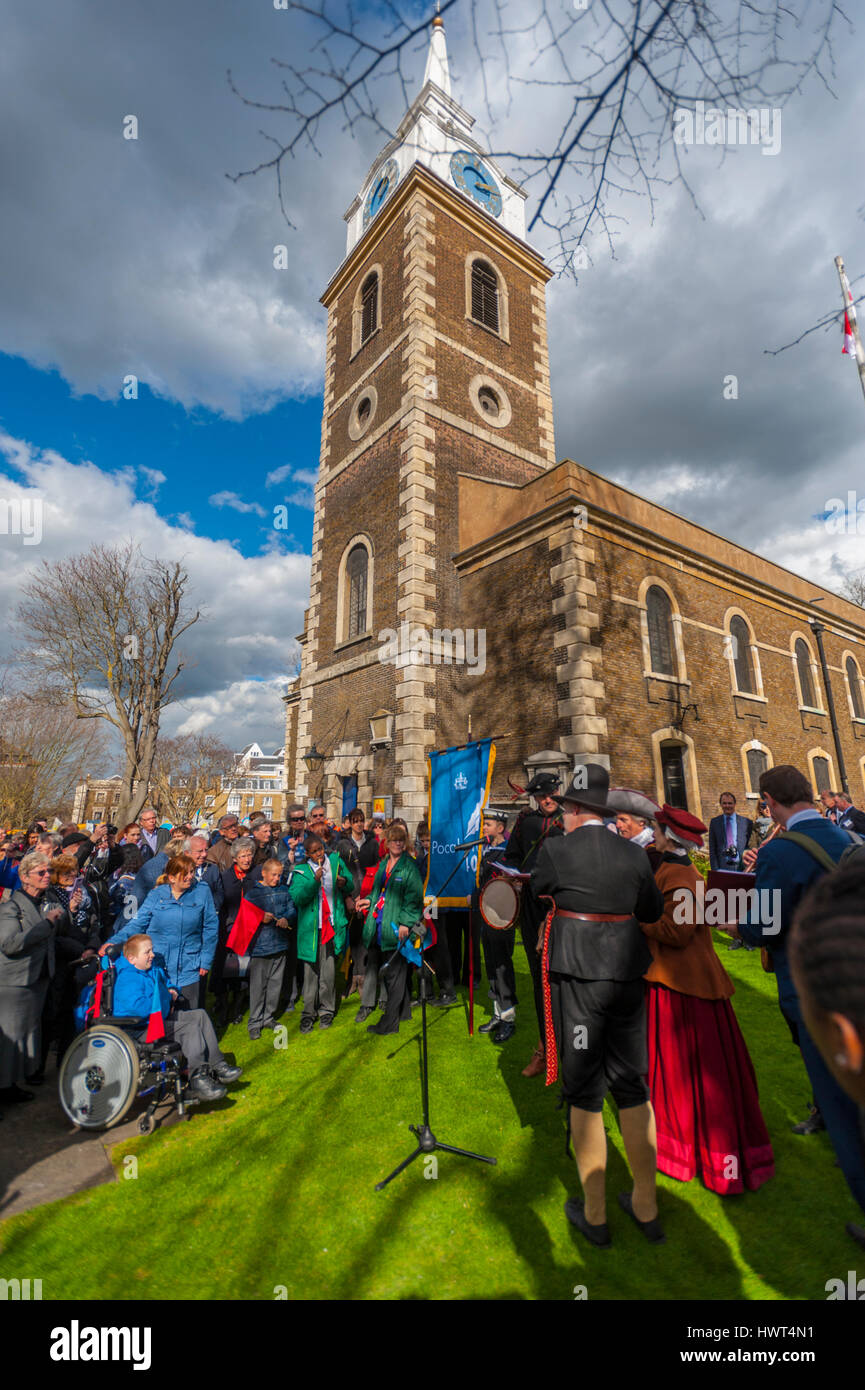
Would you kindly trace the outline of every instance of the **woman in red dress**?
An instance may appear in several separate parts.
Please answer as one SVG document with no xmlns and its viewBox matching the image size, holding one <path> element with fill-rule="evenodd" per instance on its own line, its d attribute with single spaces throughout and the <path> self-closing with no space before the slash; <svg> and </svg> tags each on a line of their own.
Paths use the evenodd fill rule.
<svg viewBox="0 0 865 1390">
<path fill-rule="evenodd" d="M 646 975 L 649 1067 L 648 1083 L 657 1122 L 658 1171 L 684 1182 L 699 1173 L 708 1189 L 723 1195 L 756 1189 L 774 1175 L 773 1150 L 760 1108 L 754 1068 L 730 1000 L 735 988 L 717 955 L 696 891 L 699 876 L 689 857 L 689 847 L 700 846 L 708 827 L 687 812 L 665 804 L 655 817 L 655 846 L 663 856 L 654 873 L 665 898 L 664 914 L 657 922 L 643 926 L 654 960 Z"/>
</svg>

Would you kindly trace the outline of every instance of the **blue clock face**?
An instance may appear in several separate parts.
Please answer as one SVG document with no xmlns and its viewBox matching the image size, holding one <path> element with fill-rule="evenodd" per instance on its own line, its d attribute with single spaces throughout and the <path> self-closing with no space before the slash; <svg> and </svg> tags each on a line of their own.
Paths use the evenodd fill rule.
<svg viewBox="0 0 865 1390">
<path fill-rule="evenodd" d="M 391 157 L 381 168 L 375 177 L 367 197 L 364 209 L 363 224 L 365 228 L 379 210 L 399 181 L 399 170 L 396 160 Z"/>
<path fill-rule="evenodd" d="M 451 157 L 450 166 L 452 178 L 457 188 L 475 201 L 494 217 L 500 217 L 502 210 L 502 197 L 494 178 L 478 155 L 464 150 L 455 152 Z"/>
</svg>

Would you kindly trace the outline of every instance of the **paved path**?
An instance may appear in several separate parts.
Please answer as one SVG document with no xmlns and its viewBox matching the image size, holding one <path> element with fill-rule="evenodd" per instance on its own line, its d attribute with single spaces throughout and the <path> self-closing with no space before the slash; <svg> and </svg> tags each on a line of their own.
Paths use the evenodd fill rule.
<svg viewBox="0 0 865 1390">
<path fill-rule="evenodd" d="M 3 1107 L 0 1123 L 0 1220 L 82 1190 L 117 1180 L 109 1155 L 114 1146 L 138 1135 L 137 1118 L 145 1107 L 145 1102 L 135 1102 L 129 1112 L 131 1119 L 107 1131 L 84 1131 L 71 1124 L 61 1109 L 57 1091 L 57 1071 L 52 1057 L 43 1086 L 33 1088 L 37 1099 L 29 1103 Z M 177 1123 L 177 1116 L 168 1101 L 157 1112 L 157 1124 Z"/>
</svg>

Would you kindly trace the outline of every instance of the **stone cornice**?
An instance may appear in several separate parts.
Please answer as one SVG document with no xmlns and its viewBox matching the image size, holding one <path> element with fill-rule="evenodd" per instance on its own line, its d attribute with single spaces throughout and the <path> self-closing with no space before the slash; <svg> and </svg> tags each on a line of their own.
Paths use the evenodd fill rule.
<svg viewBox="0 0 865 1390">
<path fill-rule="evenodd" d="M 535 250 L 471 204 L 424 165 L 416 164 L 410 170 L 330 281 L 320 301 L 326 308 L 330 306 L 402 215 L 413 194 L 421 191 L 432 206 L 451 216 L 468 230 L 476 234 L 492 248 L 544 284 L 552 277 L 552 273 Z"/>
</svg>

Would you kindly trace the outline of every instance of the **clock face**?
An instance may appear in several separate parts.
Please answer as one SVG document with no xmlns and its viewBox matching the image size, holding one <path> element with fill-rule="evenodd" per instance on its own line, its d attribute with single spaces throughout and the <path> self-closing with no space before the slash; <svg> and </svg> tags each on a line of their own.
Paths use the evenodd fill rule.
<svg viewBox="0 0 865 1390">
<path fill-rule="evenodd" d="M 366 228 L 397 184 L 399 179 L 399 170 L 396 160 L 391 157 L 381 168 L 376 175 L 371 188 L 368 194 L 364 208 L 363 224 Z"/>
<path fill-rule="evenodd" d="M 464 150 L 455 152 L 451 157 L 450 165 L 452 178 L 457 188 L 475 201 L 494 217 L 500 217 L 502 210 L 502 197 L 494 178 L 478 155 Z"/>
</svg>

